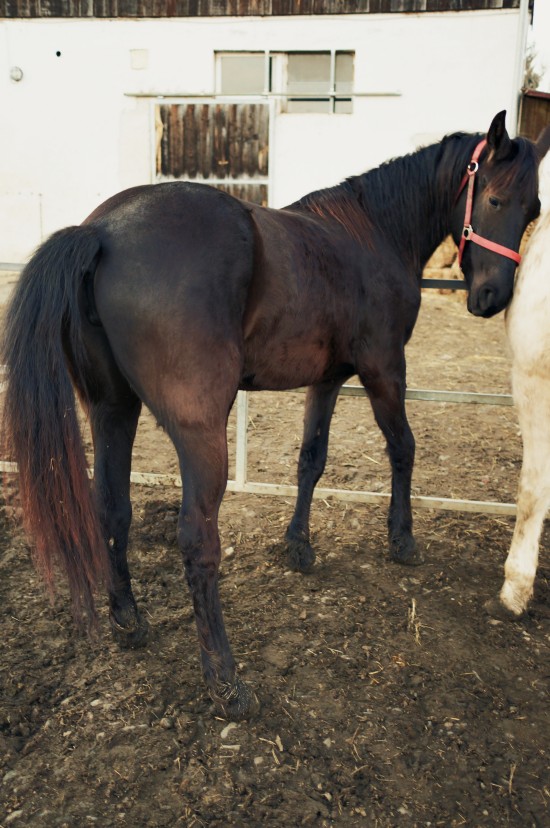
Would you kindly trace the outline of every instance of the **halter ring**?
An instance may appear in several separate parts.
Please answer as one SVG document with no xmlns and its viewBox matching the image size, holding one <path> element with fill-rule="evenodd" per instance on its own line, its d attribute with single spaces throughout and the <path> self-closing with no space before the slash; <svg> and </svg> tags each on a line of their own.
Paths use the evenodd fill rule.
<svg viewBox="0 0 550 828">
<path fill-rule="evenodd" d="M 464 239 L 468 239 L 473 232 L 473 229 L 471 224 L 469 225 L 464 226 L 462 233 L 462 235 Z"/>
</svg>

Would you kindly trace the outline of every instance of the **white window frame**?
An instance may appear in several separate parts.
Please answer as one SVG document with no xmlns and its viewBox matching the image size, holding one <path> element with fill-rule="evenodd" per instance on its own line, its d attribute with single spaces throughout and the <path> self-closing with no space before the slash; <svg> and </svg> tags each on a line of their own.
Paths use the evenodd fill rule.
<svg viewBox="0 0 550 828">
<path fill-rule="evenodd" d="M 285 113 L 295 115 L 326 114 L 337 115 L 353 114 L 353 106 L 354 92 L 344 93 L 336 92 L 336 55 L 341 54 L 351 54 L 355 59 L 355 49 L 313 49 L 311 50 L 291 50 L 287 51 L 265 50 L 256 50 L 244 51 L 218 50 L 214 53 L 215 61 L 215 80 L 216 96 L 222 99 L 230 96 L 221 93 L 222 83 L 221 73 L 222 65 L 221 57 L 228 55 L 243 56 L 264 54 L 264 96 L 277 98 L 280 102 L 280 111 L 285 112 L 287 101 L 298 100 L 309 100 L 326 102 L 328 105 L 326 111 Z M 290 54 L 313 55 L 324 54 L 330 56 L 330 72 L 327 92 L 309 95 L 288 93 L 288 79 L 287 74 L 288 58 Z M 347 113 L 340 113 L 335 110 L 338 101 L 352 101 L 351 111 Z M 230 98 L 247 98 L 252 97 L 244 92 L 242 96 L 231 92 Z"/>
</svg>

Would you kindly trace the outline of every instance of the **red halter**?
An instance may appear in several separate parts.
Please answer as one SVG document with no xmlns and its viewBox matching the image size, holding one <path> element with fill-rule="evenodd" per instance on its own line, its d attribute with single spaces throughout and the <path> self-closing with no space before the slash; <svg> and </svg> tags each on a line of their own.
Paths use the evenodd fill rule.
<svg viewBox="0 0 550 828">
<path fill-rule="evenodd" d="M 458 259 L 459 267 L 461 264 L 466 241 L 470 241 L 494 252 L 512 259 L 518 264 L 522 261 L 520 254 L 510 249 L 489 240 L 475 233 L 471 225 L 471 219 L 473 207 L 474 185 L 475 176 L 479 168 L 479 164 L 478 160 L 487 142 L 485 139 L 478 143 L 475 149 L 465 175 L 461 183 L 456 199 L 457 201 L 467 183 L 468 185 L 464 224 L 458 252 Z"/>
</svg>

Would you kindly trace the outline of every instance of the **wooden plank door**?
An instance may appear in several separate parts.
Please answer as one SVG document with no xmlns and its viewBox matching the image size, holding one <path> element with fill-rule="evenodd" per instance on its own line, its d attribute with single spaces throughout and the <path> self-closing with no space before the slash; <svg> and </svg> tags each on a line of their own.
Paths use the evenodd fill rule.
<svg viewBox="0 0 550 828">
<path fill-rule="evenodd" d="M 188 102 L 160 103 L 156 107 L 156 181 L 163 181 L 176 179 L 200 182 L 218 187 L 240 198 L 264 205 L 268 205 L 269 163 L 269 103 Z"/>
</svg>

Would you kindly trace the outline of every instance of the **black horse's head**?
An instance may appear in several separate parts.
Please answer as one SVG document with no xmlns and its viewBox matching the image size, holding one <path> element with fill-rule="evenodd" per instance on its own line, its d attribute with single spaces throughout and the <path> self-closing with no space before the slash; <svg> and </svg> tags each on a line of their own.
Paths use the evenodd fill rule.
<svg viewBox="0 0 550 828">
<path fill-rule="evenodd" d="M 515 271 L 519 260 L 518 252 L 522 236 L 528 224 L 538 216 L 540 209 L 538 194 L 538 166 L 550 146 L 550 126 L 542 132 L 536 144 L 524 138 L 511 139 L 506 131 L 504 110 L 495 116 L 487 133 L 486 142 L 478 143 L 463 183 L 463 187 L 454 209 L 452 229 L 453 237 L 459 248 L 459 260 L 469 289 L 468 310 L 476 316 L 490 317 L 504 309 L 510 301 L 513 291 Z"/>
</svg>

